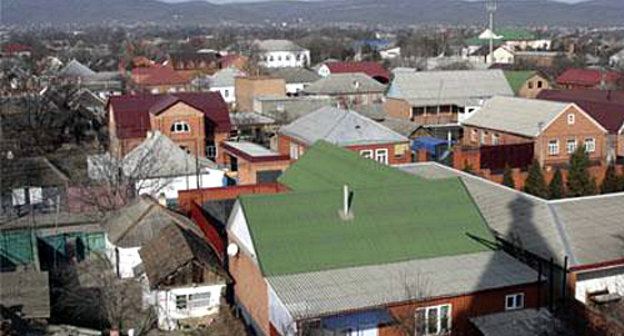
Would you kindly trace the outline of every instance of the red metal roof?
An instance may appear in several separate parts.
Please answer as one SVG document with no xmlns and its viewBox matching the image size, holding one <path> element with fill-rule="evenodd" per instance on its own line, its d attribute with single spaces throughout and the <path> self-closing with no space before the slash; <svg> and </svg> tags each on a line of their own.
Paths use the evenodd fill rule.
<svg viewBox="0 0 624 336">
<path fill-rule="evenodd" d="M 557 84 L 564 85 L 568 84 L 570 85 L 597 86 L 601 84 L 603 78 L 608 85 L 617 82 L 621 77 L 618 73 L 611 71 L 602 71 L 599 69 L 570 68 L 569 68 L 556 79 Z"/>
<path fill-rule="evenodd" d="M 389 73 L 384 68 L 381 64 L 374 62 L 332 62 L 324 64 L 329 68 L 331 73 L 358 73 L 356 72 L 364 73 L 371 77 L 385 80 L 385 82 L 389 82 Z"/>
<path fill-rule="evenodd" d="M 163 85 L 184 85 L 190 83 L 189 79 L 182 76 L 170 67 L 160 66 L 154 66 L 150 67 L 143 67 L 132 69 L 132 78 L 133 82 L 139 85 L 146 85 L 150 86 Z"/>
<path fill-rule="evenodd" d="M 21 44 L 5 44 L 3 48 L 3 52 L 11 54 L 25 52 L 31 52 L 32 48 L 29 46 Z"/>
<path fill-rule="evenodd" d="M 183 102 L 203 112 L 208 121 L 212 123 L 217 131 L 230 131 L 230 121 L 228 108 L 219 92 L 178 92 L 180 93 L 152 95 L 147 94 L 112 96 L 109 100 L 109 106 L 113 107 L 117 134 L 117 137 L 122 139 L 127 138 L 145 137 L 150 128 L 150 113 L 155 114 L 159 114 L 173 105 L 178 102 Z"/>
<path fill-rule="evenodd" d="M 537 97 L 539 99 L 554 101 L 575 103 L 601 125 L 611 133 L 617 133 L 624 123 L 624 91 L 590 90 L 542 90 Z"/>
</svg>

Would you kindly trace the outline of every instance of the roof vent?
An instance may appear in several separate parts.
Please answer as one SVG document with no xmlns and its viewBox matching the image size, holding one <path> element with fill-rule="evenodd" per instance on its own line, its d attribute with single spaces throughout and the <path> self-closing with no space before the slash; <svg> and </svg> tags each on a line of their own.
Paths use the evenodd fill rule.
<svg viewBox="0 0 624 336">
<path fill-rule="evenodd" d="M 352 210 L 353 192 L 350 192 L 348 185 L 345 184 L 343 187 L 343 207 L 341 211 L 339 211 L 340 217 L 341 219 L 345 221 L 351 220 L 355 217 Z"/>
</svg>

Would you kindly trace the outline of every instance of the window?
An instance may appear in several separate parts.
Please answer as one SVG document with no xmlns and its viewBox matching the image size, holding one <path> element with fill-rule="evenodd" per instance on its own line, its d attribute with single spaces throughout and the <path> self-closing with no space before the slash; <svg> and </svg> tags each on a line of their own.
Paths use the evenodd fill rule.
<svg viewBox="0 0 624 336">
<path fill-rule="evenodd" d="M 269 59 L 270 62 L 273 62 L 274 61 L 274 57 L 272 56 L 270 56 Z"/>
<path fill-rule="evenodd" d="M 481 144 L 485 144 L 486 142 L 486 138 L 487 132 L 481 132 L 480 141 Z"/>
<path fill-rule="evenodd" d="M 216 152 L 216 146 L 206 146 L 206 154 L 207 158 L 212 159 L 214 159 L 215 158 L 217 153 Z"/>
<path fill-rule="evenodd" d="M 229 97 L 229 91 L 230 90 L 226 89 L 224 91 L 224 97 L 227 98 Z"/>
<path fill-rule="evenodd" d="M 451 329 L 451 305 L 441 305 L 439 306 L 435 306 L 417 309 L 415 318 L 416 328 L 416 335 L 437 335 L 450 333 Z"/>
<path fill-rule="evenodd" d="M 205 293 L 190 294 L 188 297 L 188 304 L 189 308 L 198 308 L 209 307 L 210 305 L 211 292 L 207 292 Z"/>
<path fill-rule="evenodd" d="M 290 158 L 293 159 L 298 159 L 299 157 L 299 150 L 298 145 L 294 143 L 290 143 Z"/>
<path fill-rule="evenodd" d="M 542 88 L 543 87 L 543 83 L 541 80 L 537 82 L 537 86 L 538 88 Z"/>
<path fill-rule="evenodd" d="M 492 137 L 492 145 L 499 145 L 500 143 L 500 136 L 497 134 L 493 134 Z"/>
<path fill-rule="evenodd" d="M 285 58 L 286 61 L 290 61 L 290 55 L 286 55 Z"/>
<path fill-rule="evenodd" d="M 277 59 L 278 61 L 282 61 L 282 57 L 280 56 L 278 56 Z"/>
<path fill-rule="evenodd" d="M 596 149 L 595 138 L 591 137 L 592 138 L 586 138 L 585 141 L 585 150 L 587 153 L 591 153 L 595 152 Z"/>
<path fill-rule="evenodd" d="M 559 144 L 558 140 L 551 140 L 548 145 L 548 149 L 549 155 L 558 155 L 559 153 Z"/>
<path fill-rule="evenodd" d="M 528 82 L 528 87 L 529 89 L 533 89 L 533 82 L 531 81 Z"/>
<path fill-rule="evenodd" d="M 373 159 L 373 151 L 371 150 L 361 150 L 360 152 L 360 156 L 364 157 L 362 158 Z"/>
<path fill-rule="evenodd" d="M 176 309 L 181 310 L 187 309 L 187 295 L 176 295 L 175 299 L 176 301 Z"/>
<path fill-rule="evenodd" d="M 575 115 L 573 114 L 568 114 L 567 117 L 567 121 L 569 125 L 573 125 L 575 122 Z"/>
<path fill-rule="evenodd" d="M 376 150 L 375 151 L 375 160 L 380 163 L 388 165 L 388 149 L 378 149 Z"/>
<path fill-rule="evenodd" d="M 176 123 L 172 124 L 171 129 L 170 129 L 172 133 L 186 133 L 190 132 L 190 126 L 185 122 L 174 122 Z"/>
<path fill-rule="evenodd" d="M 302 59 L 302 55 L 300 54 L 298 54 L 296 59 L 298 60 L 296 61 L 300 61 Z"/>
<path fill-rule="evenodd" d="M 568 140 L 567 139 L 566 147 L 567 153 L 570 154 L 574 153 L 576 150 L 577 143 L 575 138 L 573 138 Z"/>
<path fill-rule="evenodd" d="M 518 293 L 514 294 L 508 295 L 505 298 L 505 310 L 512 310 L 523 309 L 524 307 L 524 293 Z"/>
<path fill-rule="evenodd" d="M 476 142 L 477 140 L 478 135 L 478 131 L 474 129 L 472 130 L 471 131 L 471 140 L 472 142 Z"/>
</svg>

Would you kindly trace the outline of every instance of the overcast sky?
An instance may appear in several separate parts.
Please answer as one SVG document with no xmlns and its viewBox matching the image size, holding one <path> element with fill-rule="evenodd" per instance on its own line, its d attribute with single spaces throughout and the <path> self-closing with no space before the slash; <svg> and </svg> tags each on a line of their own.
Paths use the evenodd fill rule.
<svg viewBox="0 0 624 336">
<path fill-rule="evenodd" d="M 213 3 L 221 4 L 225 3 L 242 2 L 253 2 L 270 1 L 268 0 L 206 0 Z M 571 3 L 580 2 L 585 0 L 553 0 L 555 1 Z M 178 2 L 191 1 L 189 0 L 162 0 L 160 1 L 173 2 Z M 323 1 L 321 0 L 305 0 L 306 1 Z M 510 0 L 501 0 L 504 1 L 512 1 Z M 304 0 L 300 0 L 300 1 L 304 1 Z"/>
</svg>

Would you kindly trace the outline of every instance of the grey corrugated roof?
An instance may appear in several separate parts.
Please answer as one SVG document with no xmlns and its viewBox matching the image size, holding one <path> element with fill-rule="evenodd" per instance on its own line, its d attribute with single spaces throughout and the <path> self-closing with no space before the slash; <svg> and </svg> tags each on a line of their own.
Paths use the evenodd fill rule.
<svg viewBox="0 0 624 336">
<path fill-rule="evenodd" d="M 289 40 L 270 39 L 268 40 L 256 41 L 254 44 L 259 50 L 267 52 L 276 51 L 305 51 L 308 50 L 300 46 Z"/>
<path fill-rule="evenodd" d="M 268 125 L 274 124 L 275 120 L 266 116 L 253 112 L 241 112 L 235 113 L 230 114 L 230 122 L 232 126 L 239 128 L 243 126 Z"/>
<path fill-rule="evenodd" d="M 324 107 L 316 111 L 306 115 L 296 120 L 290 124 L 281 128 L 278 132 L 283 135 L 294 137 L 307 143 L 312 144 L 319 140 L 324 140 L 331 143 L 342 146 L 361 144 L 371 144 L 405 142 L 409 140 L 405 137 L 356 112 L 332 107 Z"/>
<path fill-rule="evenodd" d="M 409 137 L 413 135 L 416 131 L 423 126 L 417 123 L 413 122 L 406 119 L 389 117 L 385 117 L 383 120 L 379 121 L 380 124 L 404 136 Z"/>
<path fill-rule="evenodd" d="M 29 271 L 4 272 L 0 273 L 0 305 L 7 308 L 17 308 L 21 313 L 21 317 L 27 319 L 41 319 L 50 317 L 50 297 L 48 276 L 48 272 Z"/>
<path fill-rule="evenodd" d="M 624 252 L 624 193 L 617 194 L 550 202 L 563 226 L 570 243 L 572 253 L 578 264 L 584 265 L 616 260 L 621 258 Z"/>
<path fill-rule="evenodd" d="M 295 319 L 332 314 L 346 311 L 371 308 L 399 302 L 427 297 L 455 296 L 485 290 L 530 283 L 537 281 L 537 273 L 533 270 L 501 251 L 491 251 L 455 256 L 416 260 L 380 265 L 337 269 L 318 272 L 271 277 L 266 278 L 274 291 Z"/>
<path fill-rule="evenodd" d="M 465 125 L 473 126 L 506 132 L 529 137 L 537 137 L 541 131 L 539 127 L 544 128 L 569 106 L 569 103 L 564 103 L 532 99 L 498 96 L 487 100 L 483 107 L 462 123 Z"/>
<path fill-rule="evenodd" d="M 83 64 L 73 58 L 60 72 L 61 75 L 73 77 L 90 77 L 96 75 L 96 72 L 95 72 Z"/>
<path fill-rule="evenodd" d="M 547 260 L 552 258 L 562 266 L 566 255 L 571 266 L 588 265 L 621 259 L 624 245 L 624 227 L 621 222 L 624 217 L 624 193 L 553 201 L 543 200 L 472 175 L 468 174 L 434 163 L 402 165 L 400 169 L 417 176 L 432 179 L 437 179 L 460 176 L 484 217 L 488 225 L 501 238 Z"/>
<path fill-rule="evenodd" d="M 470 321 L 476 326 L 483 336 L 524 336 L 547 335 L 574 335 L 576 334 L 563 323 L 552 315 L 547 309 L 525 309 L 521 310 L 504 312 L 482 316 L 472 318 Z"/>
<path fill-rule="evenodd" d="M 352 94 L 375 93 L 381 93 L 385 92 L 386 86 L 380 83 L 363 73 L 341 73 L 339 74 L 332 74 L 309 85 L 304 91 L 307 94 L 325 94 L 329 95 L 336 94 Z"/>
<path fill-rule="evenodd" d="M 425 101 L 434 102 L 439 100 L 444 101 L 463 102 L 469 99 L 482 98 L 487 98 L 498 95 L 507 96 L 515 96 L 506 79 L 502 70 L 461 70 L 457 71 L 434 71 L 418 72 L 396 71 L 394 79 L 391 84 L 388 96 L 394 98 L 413 100 L 413 104 L 421 100 Z"/>
<path fill-rule="evenodd" d="M 305 83 L 311 83 L 316 81 L 320 79 L 320 76 L 315 72 L 311 70 L 305 68 L 297 67 L 289 67 L 285 68 L 281 68 L 269 69 L 269 75 L 273 77 L 278 77 L 284 79 L 286 83 L 290 84 Z"/>
<path fill-rule="evenodd" d="M 211 88 L 228 87 L 235 87 L 235 78 L 244 74 L 243 72 L 235 68 L 226 68 L 218 71 L 213 75 L 209 79 L 209 84 Z"/>
</svg>

